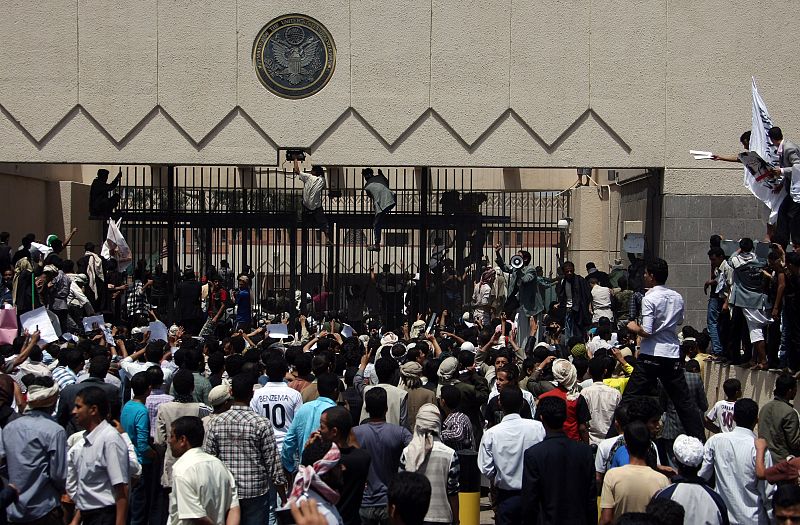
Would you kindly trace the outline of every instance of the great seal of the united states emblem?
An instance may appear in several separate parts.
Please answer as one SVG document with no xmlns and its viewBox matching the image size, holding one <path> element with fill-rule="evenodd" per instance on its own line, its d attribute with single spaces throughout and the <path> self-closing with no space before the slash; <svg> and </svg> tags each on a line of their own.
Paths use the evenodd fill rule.
<svg viewBox="0 0 800 525">
<path fill-rule="evenodd" d="M 320 91 L 327 83 L 334 73 L 336 60 L 336 50 L 334 41 L 329 31 L 319 22 L 313 18 L 300 14 L 290 14 L 273 19 L 259 31 L 253 46 L 253 61 L 257 75 L 261 83 L 271 92 L 281 97 L 295 99 L 308 97 Z"/>
</svg>

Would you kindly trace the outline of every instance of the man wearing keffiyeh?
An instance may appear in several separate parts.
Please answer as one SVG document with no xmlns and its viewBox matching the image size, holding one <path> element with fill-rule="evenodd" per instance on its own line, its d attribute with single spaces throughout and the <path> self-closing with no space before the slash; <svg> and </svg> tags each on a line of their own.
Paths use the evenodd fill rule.
<svg viewBox="0 0 800 525">
<path fill-rule="evenodd" d="M 338 447 L 335 443 L 326 441 L 319 437 L 311 439 L 303 451 L 301 462 L 289 498 L 289 503 L 298 504 L 309 499 L 313 499 L 319 504 L 318 509 L 329 525 L 341 525 L 343 521 L 336 507 L 340 497 L 339 491 L 342 485 L 342 472 L 339 463 L 341 455 Z"/>
<path fill-rule="evenodd" d="M 539 400 L 548 397 L 559 397 L 567 403 L 567 419 L 564 425 L 565 432 L 569 438 L 587 443 L 589 442 L 588 423 L 591 417 L 586 399 L 580 394 L 577 382 L 577 372 L 575 366 L 566 359 L 557 359 L 553 362 L 552 371 L 556 388 L 539 396 Z"/>
<path fill-rule="evenodd" d="M 401 455 L 401 470 L 422 473 L 431 483 L 432 495 L 429 508 L 425 518 L 425 523 L 453 523 L 453 518 L 459 514 L 458 496 L 460 468 L 457 454 L 453 449 L 443 444 L 440 439 L 441 423 L 441 416 L 438 408 L 432 404 L 424 404 L 418 412 L 412 439 Z"/>
</svg>

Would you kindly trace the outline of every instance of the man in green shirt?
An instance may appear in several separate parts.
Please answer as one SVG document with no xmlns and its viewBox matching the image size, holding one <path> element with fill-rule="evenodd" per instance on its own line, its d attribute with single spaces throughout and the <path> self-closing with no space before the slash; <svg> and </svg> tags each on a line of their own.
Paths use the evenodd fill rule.
<svg viewBox="0 0 800 525">
<path fill-rule="evenodd" d="M 789 374 L 784 374 L 777 378 L 774 392 L 775 398 L 763 406 L 759 415 L 759 436 L 766 439 L 774 465 L 784 460 L 789 456 L 795 456 L 800 455 L 800 419 L 791 402 L 797 394 L 797 380 Z"/>
</svg>

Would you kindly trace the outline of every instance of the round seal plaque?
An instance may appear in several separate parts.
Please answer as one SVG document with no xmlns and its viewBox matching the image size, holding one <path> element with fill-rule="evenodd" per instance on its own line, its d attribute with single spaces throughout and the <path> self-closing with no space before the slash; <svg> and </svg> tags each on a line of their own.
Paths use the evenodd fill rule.
<svg viewBox="0 0 800 525">
<path fill-rule="evenodd" d="M 253 60 L 257 76 L 262 84 L 272 93 L 285 98 L 296 99 L 308 97 L 320 91 L 332 77 L 335 68 L 336 52 L 335 44 L 329 31 L 320 23 L 311 17 L 299 14 L 289 14 L 274 19 L 261 29 L 256 38 L 253 48 Z"/>
</svg>

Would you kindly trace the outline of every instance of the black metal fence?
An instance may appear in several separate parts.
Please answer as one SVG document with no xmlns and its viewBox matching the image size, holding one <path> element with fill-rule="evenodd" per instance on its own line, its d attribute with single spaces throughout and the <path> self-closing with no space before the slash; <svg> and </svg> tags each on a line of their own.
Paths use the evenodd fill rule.
<svg viewBox="0 0 800 525">
<path fill-rule="evenodd" d="M 384 231 L 383 248 L 377 253 L 365 250 L 372 241 L 373 202 L 363 190 L 361 168 L 331 168 L 326 172 L 327 187 L 323 196 L 323 205 L 334 232 L 334 246 L 326 246 L 319 230 L 302 223 L 302 182 L 283 169 L 244 167 L 129 167 L 123 170 L 118 208 L 123 218 L 123 231 L 136 259 L 145 259 L 149 269 L 160 263 L 167 272 L 178 272 L 190 266 L 201 275 L 225 260 L 236 273 L 249 269 L 254 278 L 255 298 L 259 301 L 300 290 L 308 294 L 325 285 L 332 293 L 332 308 L 345 308 L 345 287 L 368 279 L 371 271 L 388 264 L 393 273 L 415 274 L 425 270 L 436 241 L 445 244 L 458 272 L 469 272 L 481 256 L 494 257 L 493 244 L 502 242 L 506 259 L 521 248 L 532 252 L 534 264 L 554 272 L 564 249 L 564 236 L 557 221 L 569 215 L 569 192 L 491 189 L 472 169 L 382 168 L 397 196 L 397 206 L 388 217 Z"/>
</svg>

